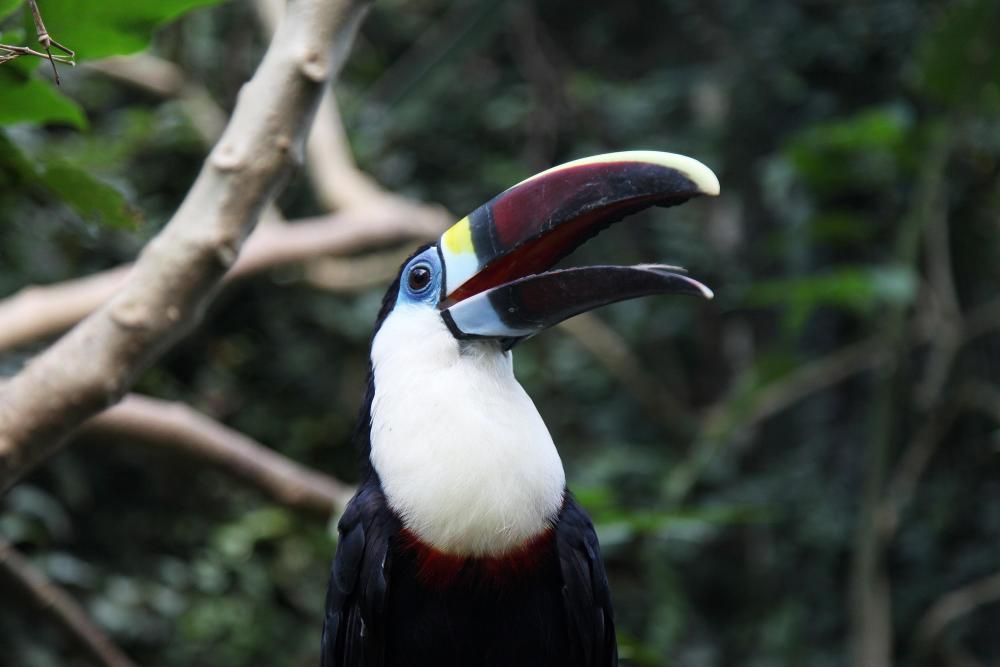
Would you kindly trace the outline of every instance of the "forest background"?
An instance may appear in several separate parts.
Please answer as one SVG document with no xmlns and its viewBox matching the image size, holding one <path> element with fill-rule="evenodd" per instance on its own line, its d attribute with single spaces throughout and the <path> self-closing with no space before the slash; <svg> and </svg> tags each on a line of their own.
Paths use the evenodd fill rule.
<svg viewBox="0 0 1000 667">
<path fill-rule="evenodd" d="M 683 265 L 716 290 L 716 300 L 641 299 L 590 313 L 518 347 L 515 370 L 554 434 L 575 492 L 597 522 L 616 604 L 621 652 L 625 665 L 1000 665 L 1000 193 L 1000 3 L 995 0 L 830 2 L 715 0 L 588 1 L 378 0 L 362 23 L 342 72 L 319 109 L 304 158 L 273 206 L 264 201 L 278 179 L 243 189 L 245 231 L 262 206 L 262 221 L 236 260 L 237 240 L 215 254 L 231 271 L 197 327 L 152 340 L 124 376 L 108 376 L 108 396 L 126 400 L 75 428 L 99 408 L 64 409 L 22 440 L 36 452 L 29 464 L 9 463 L 31 411 L 17 407 L 67 393 L 82 359 L 104 360 L 100 336 L 51 363 L 67 375 L 25 372 L 27 362 L 125 285 L 127 266 L 173 216 L 215 214 L 180 206 L 205 163 L 224 186 L 241 178 L 225 138 L 205 162 L 237 103 L 303 106 L 283 88 L 242 87 L 258 66 L 282 11 L 282 2 L 40 0 L 48 33 L 75 54 L 76 68 L 39 57 L 0 47 L 0 374 L 0 617 L 0 664 L 21 667 L 68 665 L 315 665 L 336 517 L 358 472 L 350 440 L 367 366 L 367 340 L 381 295 L 405 253 L 507 186 L 556 163 L 595 153 L 641 148 L 686 153 L 706 163 L 721 177 L 722 197 L 638 215 L 578 251 L 573 263 L 661 261 Z M 29 8 L 19 0 L 0 0 L 0 44 L 43 50 Z M 337 47 L 349 46 L 357 2 L 326 2 L 345 7 Z M 121 337 L 145 330 L 144 313 L 118 310 Z M 263 145 L 238 113 L 229 140 Z M 167 327 L 196 321 L 196 306 L 165 313 Z M 317 84 L 334 69 L 306 64 L 301 77 Z M 222 270 L 212 266 L 202 292 L 210 295 Z"/>
</svg>

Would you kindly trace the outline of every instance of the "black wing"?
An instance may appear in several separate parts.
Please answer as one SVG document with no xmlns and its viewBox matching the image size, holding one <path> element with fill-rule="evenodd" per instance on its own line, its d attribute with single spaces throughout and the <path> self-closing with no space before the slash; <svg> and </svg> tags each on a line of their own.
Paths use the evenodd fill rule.
<svg viewBox="0 0 1000 667">
<path fill-rule="evenodd" d="M 590 518 L 568 493 L 567 498 L 556 527 L 557 540 L 563 583 L 563 594 L 571 649 L 574 653 L 573 664 L 582 667 L 615 667 L 618 663 L 617 649 L 609 588 L 597 538 Z"/>
<path fill-rule="evenodd" d="M 373 481 L 362 486 L 347 507 L 338 527 L 340 539 L 331 569 L 326 600 L 326 609 L 322 640 L 321 667 L 382 667 L 384 660 L 384 617 L 386 593 L 390 567 L 389 546 L 390 537 L 398 528 L 377 483 Z"/>
</svg>

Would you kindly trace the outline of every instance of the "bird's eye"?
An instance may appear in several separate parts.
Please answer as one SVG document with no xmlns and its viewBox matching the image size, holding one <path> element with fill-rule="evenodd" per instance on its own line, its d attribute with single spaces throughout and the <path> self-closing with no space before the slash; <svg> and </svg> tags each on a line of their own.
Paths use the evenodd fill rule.
<svg viewBox="0 0 1000 667">
<path fill-rule="evenodd" d="M 418 292 L 426 288 L 430 282 L 431 278 L 431 272 L 429 267 L 424 264 L 418 264 L 410 269 L 408 276 L 408 285 L 411 290 Z"/>
</svg>

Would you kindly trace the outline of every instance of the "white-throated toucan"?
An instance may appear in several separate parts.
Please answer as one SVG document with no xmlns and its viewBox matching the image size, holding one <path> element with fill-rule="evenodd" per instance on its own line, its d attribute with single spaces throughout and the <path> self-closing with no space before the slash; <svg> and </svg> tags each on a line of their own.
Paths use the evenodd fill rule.
<svg viewBox="0 0 1000 667">
<path fill-rule="evenodd" d="M 355 438 L 365 457 L 361 484 L 339 523 L 340 540 L 329 580 L 322 644 L 322 667 L 608 667 L 618 663 L 612 609 L 597 538 L 589 519 L 567 490 L 562 464 L 546 426 L 511 370 L 513 344 L 565 319 L 598 306 L 643 295 L 675 293 L 712 297 L 710 289 L 668 265 L 596 266 L 550 270 L 559 260 L 609 225 L 647 206 L 673 206 L 700 195 L 717 195 L 719 182 L 707 166 L 683 156 L 651 150 L 598 155 L 558 166 L 515 185 L 452 226 L 435 243 L 419 249 L 405 264 L 384 298 L 371 345 L 371 371 Z"/>
</svg>

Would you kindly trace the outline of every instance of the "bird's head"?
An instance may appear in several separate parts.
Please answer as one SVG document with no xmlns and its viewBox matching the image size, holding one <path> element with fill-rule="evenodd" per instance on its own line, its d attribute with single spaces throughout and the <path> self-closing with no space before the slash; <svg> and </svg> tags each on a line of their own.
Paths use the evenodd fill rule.
<svg viewBox="0 0 1000 667">
<path fill-rule="evenodd" d="M 650 151 L 629 151 L 584 158 L 547 170 L 508 189 L 450 227 L 437 241 L 411 257 L 401 269 L 395 301 L 388 304 L 386 316 L 398 309 L 412 313 L 413 308 L 433 311 L 456 340 L 495 340 L 505 349 L 563 320 L 603 305 L 644 295 L 675 293 L 712 298 L 712 290 L 670 266 L 655 264 L 620 266 L 607 265 L 551 270 L 554 265 L 595 234 L 628 215 L 651 206 L 673 206 L 700 195 L 717 195 L 720 189 L 716 176 L 700 162 L 681 155 Z"/>
<path fill-rule="evenodd" d="M 390 506 L 419 540 L 449 554 L 507 554 L 546 530 L 563 504 L 565 478 L 561 462 L 545 424 L 514 375 L 509 350 L 514 344 L 574 315 L 610 303 L 649 294 L 676 293 L 712 297 L 709 288 L 666 265 L 598 266 L 552 270 L 553 266 L 600 230 L 630 214 L 653 205 L 672 206 L 697 196 L 718 194 L 719 184 L 711 170 L 693 159 L 666 153 L 639 151 L 596 156 L 556 167 L 513 186 L 450 227 L 437 242 L 420 250 L 403 265 L 397 281 L 388 292 L 372 343 L 372 381 L 363 437 L 369 435 L 370 458 Z"/>
</svg>

